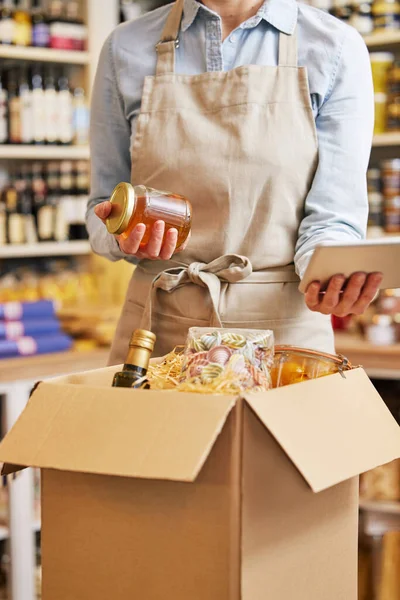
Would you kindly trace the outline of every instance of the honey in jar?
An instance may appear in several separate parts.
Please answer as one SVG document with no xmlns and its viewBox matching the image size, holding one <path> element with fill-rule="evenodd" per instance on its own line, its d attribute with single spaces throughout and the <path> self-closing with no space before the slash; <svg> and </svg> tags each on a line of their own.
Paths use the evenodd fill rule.
<svg viewBox="0 0 400 600">
<path fill-rule="evenodd" d="M 175 228 L 178 232 L 178 237 L 176 247 L 178 251 L 187 240 L 191 227 L 192 210 L 190 202 L 183 196 L 146 187 L 141 185 L 133 186 L 128 183 L 121 183 L 116 186 L 110 199 L 112 207 L 111 212 L 106 221 L 106 225 L 109 232 L 115 235 L 120 235 L 123 239 L 127 239 L 137 225 L 141 222 L 147 227 L 140 246 L 145 247 L 149 241 L 152 227 L 156 221 L 161 220 L 165 222 L 164 240 L 168 229 Z"/>
</svg>

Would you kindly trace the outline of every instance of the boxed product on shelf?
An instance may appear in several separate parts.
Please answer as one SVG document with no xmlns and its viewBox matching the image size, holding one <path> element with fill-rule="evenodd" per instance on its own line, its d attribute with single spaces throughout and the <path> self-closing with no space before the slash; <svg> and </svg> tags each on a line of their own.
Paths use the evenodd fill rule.
<svg viewBox="0 0 400 600">
<path fill-rule="evenodd" d="M 41 467 L 42 482 L 42 557 L 44 598 L 124 600 L 128 597 L 162 598 L 167 594 L 176 599 L 220 600 L 228 598 L 298 600 L 314 598 L 356 600 L 357 590 L 357 570 L 358 474 L 400 456 L 399 428 L 362 368 L 257 394 L 232 396 L 143 391 L 110 387 L 116 367 L 56 379 L 39 384 L 19 420 L 0 445 L 0 460 L 5 463 L 3 474 L 13 472 L 13 465 Z"/>
</svg>

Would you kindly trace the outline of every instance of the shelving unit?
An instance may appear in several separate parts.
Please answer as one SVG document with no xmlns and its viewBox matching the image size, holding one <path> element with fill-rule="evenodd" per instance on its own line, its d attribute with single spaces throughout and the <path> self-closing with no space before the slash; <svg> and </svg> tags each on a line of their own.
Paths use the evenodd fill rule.
<svg viewBox="0 0 400 600">
<path fill-rule="evenodd" d="M 75 65 L 86 65 L 90 64 L 91 56 L 89 52 L 84 52 L 61 50 L 57 50 L 46 48 L 20 47 L 18 46 L 0 46 L 0 60 L 7 60 L 30 61 L 42 62 L 59 63 Z"/>
<path fill-rule="evenodd" d="M 361 499 L 360 504 L 361 519 L 364 533 L 371 536 L 379 537 L 390 531 L 400 531 L 400 502 L 389 502 L 369 501 Z"/>
<path fill-rule="evenodd" d="M 85 160 L 90 158 L 89 146 L 45 146 L 11 145 L 0 145 L 0 160 Z"/>
<path fill-rule="evenodd" d="M 35 244 L 12 245 L 0 246 L 0 259 L 23 258 L 34 257 L 57 256 L 76 256 L 89 254 L 91 250 L 89 242 L 85 240 L 76 240 L 78 241 L 60 242 L 43 242 Z"/>
<path fill-rule="evenodd" d="M 393 47 L 400 44 L 400 31 L 392 31 L 394 32 L 374 33 L 364 38 L 366 44 L 370 49 L 374 50 L 383 48 L 387 48 L 389 51 L 389 47 Z"/>
<path fill-rule="evenodd" d="M 397 132 L 393 133 L 388 132 L 374 136 L 372 144 L 373 148 L 378 148 L 394 146 L 400 146 L 400 131 L 398 134 Z"/>
</svg>

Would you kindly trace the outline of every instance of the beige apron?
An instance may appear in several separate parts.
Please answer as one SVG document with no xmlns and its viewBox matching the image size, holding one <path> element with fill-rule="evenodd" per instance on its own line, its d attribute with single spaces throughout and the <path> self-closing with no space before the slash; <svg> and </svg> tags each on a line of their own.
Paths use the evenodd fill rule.
<svg viewBox="0 0 400 600">
<path fill-rule="evenodd" d="M 177 0 L 171 10 L 161 41 L 157 46 L 158 58 L 156 77 L 145 77 L 142 102 L 132 154 L 132 183 L 168 190 L 187 196 L 193 204 L 192 236 L 186 251 L 169 261 L 141 261 L 132 278 L 112 348 L 110 365 L 124 362 L 130 335 L 136 327 L 151 328 L 157 335 L 156 355 L 167 353 L 176 345 L 184 343 L 190 326 L 213 326 L 273 329 L 278 343 L 285 343 L 332 352 L 334 348 L 330 318 L 308 310 L 297 288 L 299 281 L 294 271 L 293 260 L 299 225 L 303 215 L 305 198 L 310 188 L 318 160 L 317 137 L 310 99 L 306 69 L 297 65 L 297 35 L 280 34 L 278 67 L 251 65 L 240 67 L 227 72 L 208 72 L 198 75 L 179 75 L 175 73 L 175 56 L 184 0 Z"/>
</svg>

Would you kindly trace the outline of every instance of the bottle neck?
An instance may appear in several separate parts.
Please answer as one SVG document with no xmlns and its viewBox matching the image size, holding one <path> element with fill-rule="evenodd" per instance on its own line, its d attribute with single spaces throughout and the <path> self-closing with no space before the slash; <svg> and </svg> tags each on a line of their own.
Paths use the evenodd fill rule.
<svg viewBox="0 0 400 600">
<path fill-rule="evenodd" d="M 147 349 L 141 347 L 135 346 L 130 346 L 126 361 L 123 369 L 129 370 L 129 367 L 138 367 L 146 371 L 147 371 L 149 364 L 151 352 Z"/>
</svg>

